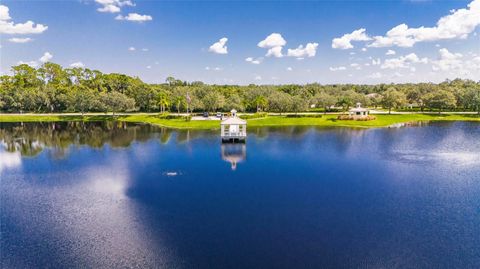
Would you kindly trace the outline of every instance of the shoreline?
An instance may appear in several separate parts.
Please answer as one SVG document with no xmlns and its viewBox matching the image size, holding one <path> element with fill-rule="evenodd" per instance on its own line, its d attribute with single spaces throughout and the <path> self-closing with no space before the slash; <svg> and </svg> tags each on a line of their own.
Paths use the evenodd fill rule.
<svg viewBox="0 0 480 269">
<path fill-rule="evenodd" d="M 267 117 L 247 119 L 247 126 L 252 127 L 271 127 L 294 126 L 331 127 L 372 128 L 377 128 L 388 127 L 405 124 L 413 124 L 418 122 L 439 121 L 469 121 L 480 122 L 480 116 L 472 113 L 453 113 L 433 114 L 429 113 L 389 114 L 371 114 L 378 118 L 370 121 L 338 120 L 336 118 L 338 114 L 309 113 L 310 117 L 305 114 L 298 114 L 294 117 L 288 116 L 293 114 L 287 114 L 279 115 L 270 113 Z M 187 121 L 182 118 L 167 119 L 160 117 L 158 113 L 123 113 L 115 115 L 102 113 L 85 113 L 83 116 L 78 113 L 66 113 L 64 114 L 0 114 L 0 123 L 27 122 L 55 122 L 78 121 L 92 122 L 95 121 L 117 121 L 144 124 L 148 124 L 175 129 L 220 129 L 220 120 L 194 120 Z M 311 117 L 312 114 L 317 117 Z"/>
</svg>

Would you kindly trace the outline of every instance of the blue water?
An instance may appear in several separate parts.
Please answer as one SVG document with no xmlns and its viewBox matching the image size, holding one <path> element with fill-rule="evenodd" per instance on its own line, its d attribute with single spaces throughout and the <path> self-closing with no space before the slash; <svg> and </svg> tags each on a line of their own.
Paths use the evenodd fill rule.
<svg viewBox="0 0 480 269">
<path fill-rule="evenodd" d="M 162 268 L 480 268 L 480 123 L 452 122 L 394 129 L 318 129 L 312 128 L 250 129 L 246 145 L 221 145 L 217 132 L 203 131 L 174 131 L 150 127 L 118 124 L 4 124 L 0 126 L 0 171 L 1 175 L 0 196 L 0 255 L 2 268 L 121 268 L 125 267 Z"/>
</svg>

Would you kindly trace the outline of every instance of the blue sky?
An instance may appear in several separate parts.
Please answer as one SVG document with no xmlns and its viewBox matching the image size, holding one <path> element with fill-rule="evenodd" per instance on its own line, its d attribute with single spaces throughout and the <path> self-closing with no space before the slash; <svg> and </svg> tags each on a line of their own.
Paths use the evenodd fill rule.
<svg viewBox="0 0 480 269">
<path fill-rule="evenodd" d="M 22 62 L 37 66 L 46 61 L 53 61 L 67 67 L 73 64 L 108 72 L 118 72 L 138 76 L 146 82 L 162 82 L 169 75 L 188 81 L 199 80 L 209 83 L 228 84 L 270 84 L 318 82 L 323 83 L 361 83 L 438 81 L 459 77 L 480 80 L 480 0 L 466 1 L 423 1 L 419 0 L 349 1 L 145 1 L 136 0 L 46 1 L 4 1 L 0 4 L 1 72 L 8 74 L 11 66 Z M 34 25 L 19 25 L 31 20 Z"/>
</svg>

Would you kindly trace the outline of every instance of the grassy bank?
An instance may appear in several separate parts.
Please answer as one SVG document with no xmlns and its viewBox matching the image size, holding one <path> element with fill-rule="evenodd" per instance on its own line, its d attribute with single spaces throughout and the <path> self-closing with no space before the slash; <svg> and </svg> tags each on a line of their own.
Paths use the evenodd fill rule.
<svg viewBox="0 0 480 269">
<path fill-rule="evenodd" d="M 476 115 L 446 114 L 437 115 L 429 114 L 404 114 L 400 115 L 376 115 L 377 119 L 372 121 L 353 121 L 337 120 L 337 115 L 324 115 L 321 117 L 299 117 L 271 116 L 260 118 L 247 120 L 249 127 L 276 126 L 313 126 L 336 127 L 350 127 L 361 128 L 384 127 L 398 123 L 402 123 L 424 121 L 476 121 L 480 122 L 480 117 Z M 32 114 L 18 115 L 1 114 L 0 117 L 0 122 L 41 122 L 72 121 L 99 121 L 116 120 L 135 123 L 145 123 L 172 128 L 183 129 L 187 128 L 194 129 L 219 129 L 219 121 L 187 121 L 183 118 L 167 119 L 156 116 L 157 115 L 137 114 L 125 115 L 114 117 L 110 115 L 91 115 L 87 114 L 83 116 L 79 115 L 36 115 Z"/>
</svg>

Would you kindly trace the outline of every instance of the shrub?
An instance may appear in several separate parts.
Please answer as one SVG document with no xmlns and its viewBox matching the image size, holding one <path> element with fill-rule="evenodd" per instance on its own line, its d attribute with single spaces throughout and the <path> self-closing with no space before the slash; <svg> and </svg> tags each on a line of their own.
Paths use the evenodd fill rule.
<svg viewBox="0 0 480 269">
<path fill-rule="evenodd" d="M 242 115 L 239 117 L 246 120 L 247 119 L 249 119 L 264 118 L 268 116 L 268 113 L 264 112 L 258 112 L 252 115 Z"/>
<path fill-rule="evenodd" d="M 376 117 L 372 115 L 369 115 L 365 117 L 356 117 L 348 115 L 340 115 L 336 118 L 339 120 L 348 120 L 365 121 L 376 120 Z"/>
<path fill-rule="evenodd" d="M 320 118 L 323 116 L 319 114 L 289 114 L 285 116 L 288 118 Z"/>
</svg>

